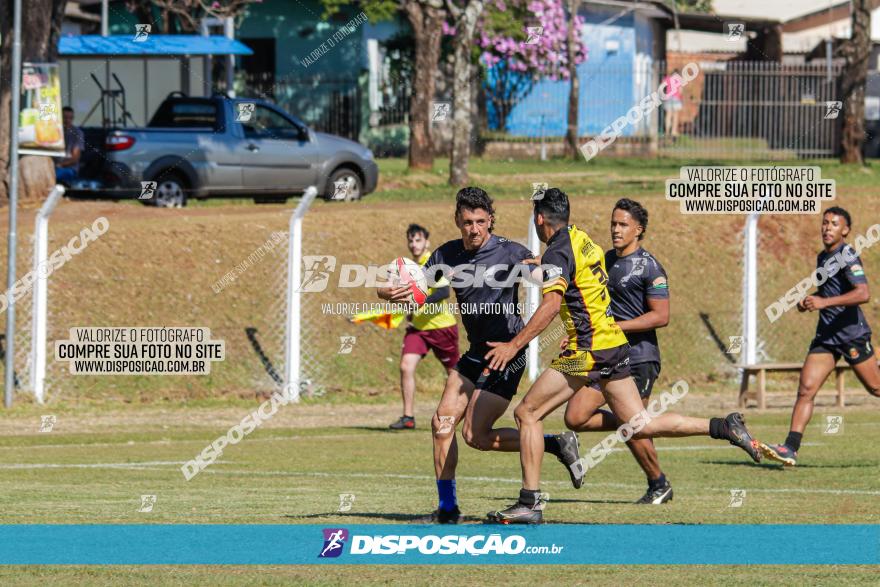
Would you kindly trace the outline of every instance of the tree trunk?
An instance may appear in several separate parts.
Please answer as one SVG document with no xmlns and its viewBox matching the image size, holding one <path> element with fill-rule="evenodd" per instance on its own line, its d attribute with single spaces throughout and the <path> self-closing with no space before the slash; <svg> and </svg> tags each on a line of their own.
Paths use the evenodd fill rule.
<svg viewBox="0 0 880 587">
<path fill-rule="evenodd" d="M 57 48 L 66 0 L 28 0 L 23 3 L 21 41 L 22 62 L 53 62 L 57 60 Z M 13 2 L 2 2 L 0 6 L 0 34 L 2 38 L 0 49 L 0 77 L 3 81 L 0 85 L 0 178 L 0 201 L 4 204 L 8 201 L 11 97 L 13 26 Z M 19 198 L 26 199 L 45 198 L 55 183 L 53 165 L 50 157 L 23 157 L 19 166 Z"/>
<path fill-rule="evenodd" d="M 841 99 L 843 103 L 843 122 L 841 138 L 841 163 L 863 163 L 862 148 L 865 135 L 864 122 L 864 104 L 868 62 L 871 51 L 870 31 L 871 25 L 870 0 L 853 0 L 852 8 L 851 38 L 843 45 L 841 53 L 846 60 L 841 79 Z"/>
<path fill-rule="evenodd" d="M 409 169 L 433 169 L 434 149 L 431 134 L 431 112 L 435 91 L 435 72 L 438 66 L 440 53 L 441 27 L 443 11 L 415 0 L 405 3 L 405 8 L 415 39 L 415 67 L 410 109 Z"/>
<path fill-rule="evenodd" d="M 472 114 L 474 97 L 472 90 L 473 67 L 471 61 L 472 43 L 476 26 L 484 5 L 482 0 L 470 0 L 457 19 L 454 46 L 453 104 L 453 129 L 452 152 L 450 167 L 449 184 L 453 186 L 464 186 L 469 182 L 468 165 L 473 128 Z"/>
<path fill-rule="evenodd" d="M 574 159 L 578 158 L 578 129 L 580 85 L 576 62 L 579 31 L 575 27 L 579 0 L 568 0 L 568 25 L 566 46 L 570 86 L 567 119 L 567 129 L 565 141 L 565 156 Z"/>
</svg>

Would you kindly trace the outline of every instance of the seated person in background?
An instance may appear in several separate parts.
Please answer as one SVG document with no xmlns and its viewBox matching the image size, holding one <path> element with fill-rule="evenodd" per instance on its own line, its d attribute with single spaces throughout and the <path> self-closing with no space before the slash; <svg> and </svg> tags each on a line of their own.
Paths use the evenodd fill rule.
<svg viewBox="0 0 880 587">
<path fill-rule="evenodd" d="M 62 109 L 65 147 L 65 157 L 60 159 L 56 159 L 55 166 L 56 178 L 56 182 L 63 183 L 67 183 L 77 179 L 78 177 L 79 164 L 84 146 L 84 137 L 82 131 L 73 124 L 74 115 L 74 111 L 71 107 L 67 106 Z"/>
</svg>

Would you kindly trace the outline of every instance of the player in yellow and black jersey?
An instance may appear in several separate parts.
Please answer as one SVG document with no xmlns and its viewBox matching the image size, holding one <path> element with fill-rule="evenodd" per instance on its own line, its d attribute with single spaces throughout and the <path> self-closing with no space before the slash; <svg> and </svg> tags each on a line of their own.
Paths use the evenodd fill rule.
<svg viewBox="0 0 880 587">
<path fill-rule="evenodd" d="M 492 348 L 486 356 L 491 370 L 502 369 L 559 314 L 568 329 L 569 346 L 537 379 L 514 412 L 519 431 L 523 484 L 518 502 L 505 510 L 489 513 L 489 521 L 504 523 L 541 523 L 544 506 L 539 487 L 541 463 L 545 444 L 542 419 L 566 402 L 583 386 L 596 379 L 610 409 L 634 437 L 685 436 L 708 435 L 713 438 L 727 440 L 746 451 L 756 461 L 760 461 L 758 442 L 752 439 L 745 426 L 741 414 L 733 413 L 724 418 L 707 419 L 686 417 L 671 413 L 647 414 L 630 373 L 628 341 L 612 316 L 603 254 L 584 231 L 569 223 L 570 208 L 567 195 L 559 189 L 550 188 L 534 200 L 534 222 L 539 238 L 549 246 L 541 260 L 544 276 L 543 298 L 540 305 L 524 328 L 509 342 L 488 342 Z M 585 467 L 583 460 L 573 466 Z"/>
<path fill-rule="evenodd" d="M 627 344 L 627 339 L 615 322 L 610 309 L 610 298 L 606 284 L 608 280 L 604 262 L 604 252 L 590 238 L 587 233 L 571 225 L 554 233 L 547 241 L 547 249 L 542 258 L 542 265 L 550 268 L 545 273 L 544 294 L 555 292 L 562 294 L 560 316 L 567 329 L 568 339 L 567 351 L 562 356 L 567 360 L 558 364 L 559 368 L 574 375 L 580 374 L 579 368 L 594 363 L 597 356 L 608 356 L 603 351 L 622 347 Z"/>
</svg>

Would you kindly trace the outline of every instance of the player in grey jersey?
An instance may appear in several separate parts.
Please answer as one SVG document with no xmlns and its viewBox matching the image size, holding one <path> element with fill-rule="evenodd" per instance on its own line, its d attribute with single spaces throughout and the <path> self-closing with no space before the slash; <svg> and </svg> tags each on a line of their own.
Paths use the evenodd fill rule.
<svg viewBox="0 0 880 587">
<path fill-rule="evenodd" d="M 533 256 L 527 247 L 493 234 L 495 212 L 492 199 L 481 188 L 465 187 L 456 196 L 455 222 L 461 233 L 461 238 L 447 242 L 435 250 L 425 265 L 426 275 L 434 281 L 438 273 L 446 274 L 459 305 L 482 310 L 462 313 L 462 321 L 470 346 L 450 374 L 432 422 L 435 474 L 437 479 L 438 507 L 424 522 L 457 524 L 462 516 L 457 502 L 456 474 L 458 459 L 457 428 L 461 423 L 464 439 L 469 446 L 484 451 L 518 452 L 520 448 L 519 431 L 510 427 L 494 427 L 505 412 L 516 392 L 525 367 L 525 348 L 505 369 L 491 370 L 486 355 L 497 341 L 509 341 L 524 328 L 519 311 L 509 312 L 507 308 L 517 306 L 518 282 L 507 283 L 518 266 L 526 266 Z M 545 451 L 556 456 L 566 469 L 575 488 L 581 487 L 584 472 L 571 467 L 579 458 L 576 433 L 566 432 L 559 435 L 545 434 L 544 443 Z M 493 273 L 495 283 L 504 283 L 500 288 L 487 281 L 459 281 L 455 275 L 480 268 Z M 408 287 L 380 288 L 378 296 L 390 301 L 405 302 L 408 295 Z"/>
<path fill-rule="evenodd" d="M 631 347 L 630 356 L 631 372 L 643 402 L 647 407 L 653 386 L 660 372 L 660 353 L 655 329 L 667 326 L 669 318 L 669 296 L 667 276 L 663 267 L 649 252 L 641 248 L 648 222 L 648 211 L 637 202 L 625 198 L 618 201 L 613 209 L 611 221 L 611 236 L 613 248 L 606 252 L 605 259 L 611 303 L 610 307 L 615 321 L 625 333 Z M 569 402 L 565 415 L 566 427 L 576 431 L 616 430 L 620 424 L 611 412 L 598 409 L 606 402 L 595 381 L 595 385 L 582 387 Z M 661 469 L 656 451 L 651 438 L 631 439 L 627 445 L 646 475 L 648 483 L 647 493 L 636 503 L 645 504 L 661 504 L 673 499 L 672 488 Z"/>
<path fill-rule="evenodd" d="M 798 303 L 798 311 L 820 311 L 817 327 L 801 372 L 796 402 L 792 414 L 790 431 L 785 441 L 778 445 L 759 445 L 765 456 L 789 466 L 795 466 L 803 433 L 812 416 L 814 398 L 841 356 L 845 359 L 867 391 L 876 397 L 880 397 L 880 370 L 871 342 L 871 331 L 859 306 L 870 300 L 870 294 L 862 262 L 854 249 L 844 241 L 851 231 L 851 215 L 841 207 L 831 207 L 824 212 L 822 223 L 822 237 L 824 249 L 817 257 L 817 267 L 823 268 L 830 276 L 818 288 L 818 292 L 808 296 Z"/>
</svg>

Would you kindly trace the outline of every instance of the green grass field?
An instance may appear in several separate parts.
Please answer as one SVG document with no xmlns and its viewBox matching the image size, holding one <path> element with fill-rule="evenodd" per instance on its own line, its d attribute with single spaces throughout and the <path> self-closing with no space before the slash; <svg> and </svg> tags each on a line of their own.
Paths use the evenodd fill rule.
<svg viewBox="0 0 880 587">
<path fill-rule="evenodd" d="M 432 401 L 421 398 L 416 432 L 390 432 L 385 427 L 397 410 L 397 405 L 289 406 L 238 445 L 228 447 L 220 460 L 187 483 L 178 467 L 253 408 L 102 410 L 70 410 L 59 412 L 52 432 L 38 432 L 42 410 L 33 406 L 3 420 L 0 441 L 0 493 L 3 497 L 1 523 L 238 523 L 299 524 L 412 523 L 435 506 L 430 434 L 426 429 Z M 677 493 L 674 501 L 659 508 L 631 504 L 643 491 L 644 479 L 628 452 L 618 451 L 589 473 L 583 489 L 571 489 L 565 470 L 554 460 L 545 462 L 543 489 L 551 495 L 545 516 L 547 523 L 714 524 L 776 523 L 801 524 L 880 523 L 880 468 L 875 449 L 880 439 L 880 424 L 876 412 L 854 409 L 819 408 L 805 437 L 801 464 L 795 469 L 752 464 L 740 450 L 707 438 L 658 440 L 660 460 Z M 390 581 L 381 569 L 271 568 L 223 570 L 209 567 L 160 569 L 6 568 L 0 574 L 5 584 L 37 582 L 46 579 L 93 584 L 150 583 L 282 584 L 286 581 L 344 585 L 357 578 L 372 584 Z M 459 498 L 468 523 L 479 523 L 486 512 L 508 504 L 520 488 L 518 455 L 480 452 L 460 445 Z M 872 575 L 863 568 L 784 568 L 768 570 L 722 567 L 709 569 L 700 581 L 746 584 L 867 583 Z M 518 582 L 647 580 L 655 569 L 571 568 L 549 566 L 517 571 Z M 754 435 L 775 443 L 785 435 L 788 410 L 746 416 Z M 450 576 L 440 569 L 394 568 L 395 575 L 415 584 Z M 664 583 L 684 585 L 696 579 L 697 568 L 660 568 Z M 703 397 L 685 406 L 694 415 L 721 414 L 721 398 Z M 823 434 L 824 414 L 844 414 L 844 428 L 838 435 Z M 465 585 L 500 575 L 500 569 L 468 569 Z M 350 513 L 338 513 L 339 493 L 353 493 L 357 498 Z M 158 497 L 152 513 L 140 513 L 141 494 Z M 746 490 L 742 507 L 730 507 L 731 489 Z M 582 448 L 592 446 L 601 436 L 581 434 Z M 561 429 L 562 422 L 554 413 L 546 429 Z"/>
</svg>

